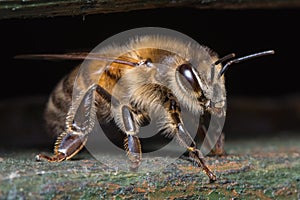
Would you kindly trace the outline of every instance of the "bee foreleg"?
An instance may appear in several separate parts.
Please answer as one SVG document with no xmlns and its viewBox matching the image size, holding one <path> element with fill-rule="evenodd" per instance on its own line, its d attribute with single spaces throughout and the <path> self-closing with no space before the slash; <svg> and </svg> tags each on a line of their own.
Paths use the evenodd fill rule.
<svg viewBox="0 0 300 200">
<path fill-rule="evenodd" d="M 123 105 L 121 110 L 122 114 L 122 121 L 125 133 L 127 135 L 124 141 L 124 146 L 127 153 L 127 155 L 131 163 L 130 169 L 133 171 L 136 171 L 140 165 L 142 157 L 141 147 L 139 139 L 136 135 L 137 135 L 138 129 L 136 121 L 134 117 L 134 113 L 132 111 L 128 106 L 124 105 Z"/>
<path fill-rule="evenodd" d="M 214 147 L 211 151 L 212 156 L 213 155 L 220 156 L 225 154 L 226 153 L 224 149 L 225 139 L 225 134 L 222 132 L 220 136 L 218 138 L 216 143 Z"/>
<path fill-rule="evenodd" d="M 219 137 L 217 138 L 210 138 L 213 137 L 213 136 L 216 137 L 215 135 L 210 135 L 212 136 L 207 137 L 207 131 L 206 126 L 207 128 L 209 124 L 208 123 L 210 120 L 210 114 L 206 113 L 200 117 L 199 126 L 197 132 L 196 140 L 196 144 L 200 144 L 204 145 L 204 147 L 210 151 L 210 155 L 216 155 L 221 156 L 219 155 L 224 155 L 225 153 L 224 149 L 225 137 L 224 133 L 221 133 L 221 135 L 216 135 Z M 213 141 L 217 141 L 215 143 L 215 145 Z M 200 145 L 197 145 L 198 149 Z"/>
<path fill-rule="evenodd" d="M 176 140 L 179 145 L 187 149 L 189 153 L 189 157 L 197 166 L 202 168 L 205 173 L 209 178 L 211 182 L 215 181 L 216 177 L 214 173 L 209 169 L 205 163 L 203 154 L 202 154 L 200 150 L 196 148 L 196 144 L 195 143 L 191 136 L 185 128 L 182 120 L 180 112 L 180 108 L 177 101 L 173 96 L 169 94 L 169 102 L 165 102 L 164 105 L 165 108 L 169 114 L 170 123 L 167 123 L 166 127 L 170 126 L 170 130 L 174 130 L 171 134 Z M 176 126 L 175 131 L 174 129 L 174 125 Z"/>
<path fill-rule="evenodd" d="M 187 149 L 189 153 L 189 157 L 193 163 L 194 163 L 199 167 L 201 167 L 210 180 L 210 182 L 212 182 L 216 180 L 216 176 L 215 175 L 208 167 L 205 163 L 204 157 L 200 150 L 196 148 L 196 147 L 195 143 L 188 132 L 185 128 L 183 124 L 184 123 L 179 122 L 178 124 L 177 122 L 177 130 L 174 136 L 179 145 L 180 145 Z"/>
</svg>

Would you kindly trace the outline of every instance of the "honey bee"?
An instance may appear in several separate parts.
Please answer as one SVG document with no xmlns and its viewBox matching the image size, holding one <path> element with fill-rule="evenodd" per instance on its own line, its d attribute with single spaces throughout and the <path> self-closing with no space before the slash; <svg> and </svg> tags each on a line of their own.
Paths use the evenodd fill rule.
<svg viewBox="0 0 300 200">
<path fill-rule="evenodd" d="M 160 125 L 159 130 L 165 135 L 175 139 L 180 146 L 185 148 L 188 153 L 190 160 L 203 170 L 211 182 L 216 180 L 216 176 L 206 164 L 204 157 L 184 125 L 181 114 L 181 109 L 184 108 L 191 112 L 202 116 L 206 113 L 225 116 L 224 108 L 226 99 L 225 81 L 223 74 L 229 65 L 251 58 L 274 53 L 273 51 L 267 51 L 239 58 L 233 59 L 234 53 L 220 59 L 217 54 L 206 46 L 199 45 L 193 46 L 175 38 L 156 35 L 150 35 L 134 38 L 128 43 L 121 47 L 109 46 L 104 51 L 97 54 L 80 53 L 39 55 L 30 55 L 26 57 L 33 58 L 62 59 L 87 59 L 90 71 L 83 75 L 94 81 L 89 82 L 84 79 L 78 81 L 85 87 L 81 100 L 75 101 L 85 114 L 79 123 L 76 119 L 76 112 L 72 107 L 72 96 L 75 80 L 80 70 L 79 65 L 59 82 L 50 96 L 45 112 L 45 119 L 49 130 L 58 136 L 54 146 L 54 156 L 49 156 L 42 154 L 37 155 L 37 160 L 46 160 L 50 162 L 59 162 L 70 159 L 82 149 L 87 141 L 89 133 L 95 122 L 105 123 L 114 120 L 119 129 L 125 133 L 124 148 L 131 164 L 130 168 L 135 171 L 140 165 L 142 158 L 141 144 L 138 136 L 140 128 L 151 121 L 150 113 L 157 111 L 158 107 L 164 108 L 159 112 L 160 118 Z M 93 72 L 101 69 L 101 77 L 91 78 Z M 213 151 L 217 154 L 222 154 L 223 150 L 216 145 Z M 123 54 L 112 58 L 111 54 L 115 55 L 118 49 L 122 49 Z M 221 64 L 226 61 L 228 62 L 223 66 Z M 204 129 L 201 134 L 206 134 Z M 20 59 L 27 56 L 19 56 Z M 126 101 L 121 99 L 126 97 Z"/>
</svg>

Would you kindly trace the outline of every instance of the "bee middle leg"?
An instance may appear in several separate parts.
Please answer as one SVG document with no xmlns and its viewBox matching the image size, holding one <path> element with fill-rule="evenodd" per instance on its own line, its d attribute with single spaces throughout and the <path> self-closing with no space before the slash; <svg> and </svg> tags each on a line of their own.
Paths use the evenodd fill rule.
<svg viewBox="0 0 300 200">
<path fill-rule="evenodd" d="M 137 136 L 138 129 L 138 125 L 134 116 L 135 116 L 132 110 L 129 106 L 125 105 L 123 105 L 121 109 L 122 117 L 122 125 L 126 134 L 126 136 L 124 142 L 124 146 L 127 153 L 127 155 L 131 163 L 130 170 L 132 171 L 136 171 L 140 165 L 141 164 L 142 154 L 140 141 L 138 137 Z"/>
</svg>

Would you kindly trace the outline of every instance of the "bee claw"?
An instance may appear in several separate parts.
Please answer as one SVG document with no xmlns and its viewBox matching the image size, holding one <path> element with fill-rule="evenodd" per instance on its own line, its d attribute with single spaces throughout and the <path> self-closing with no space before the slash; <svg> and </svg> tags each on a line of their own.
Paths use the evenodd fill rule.
<svg viewBox="0 0 300 200">
<path fill-rule="evenodd" d="M 35 160 L 39 162 L 42 161 L 40 154 L 39 154 L 35 156 Z"/>
<path fill-rule="evenodd" d="M 216 181 L 217 180 L 216 175 L 211 172 L 208 174 L 209 178 L 209 183 L 212 183 Z"/>
<path fill-rule="evenodd" d="M 36 161 L 40 162 L 44 160 L 50 161 L 51 159 L 51 157 L 41 154 L 39 154 L 35 156 Z"/>
</svg>

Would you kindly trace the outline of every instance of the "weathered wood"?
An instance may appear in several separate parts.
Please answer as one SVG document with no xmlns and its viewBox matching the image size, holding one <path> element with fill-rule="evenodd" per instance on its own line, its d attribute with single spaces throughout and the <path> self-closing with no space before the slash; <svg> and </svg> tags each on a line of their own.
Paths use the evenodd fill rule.
<svg viewBox="0 0 300 200">
<path fill-rule="evenodd" d="M 218 180 L 214 183 L 208 183 L 208 180 L 199 168 L 194 167 L 190 162 L 180 159 L 165 167 L 163 163 L 168 162 L 172 159 L 166 155 L 164 157 L 144 158 L 143 160 L 150 172 L 140 170 L 135 173 L 109 168 L 96 160 L 86 152 L 82 152 L 72 160 L 59 163 L 35 162 L 34 157 L 39 149 L 18 149 L 0 151 L 0 199 L 117 199 L 235 199 L 260 199 L 264 200 L 275 199 L 299 199 L 300 195 L 300 137 L 292 137 L 270 138 L 266 140 L 259 138 L 251 140 L 242 140 L 226 143 L 226 150 L 228 155 L 220 157 L 206 157 L 207 163 L 218 176 Z M 114 162 L 116 167 L 124 164 L 124 160 L 117 159 L 112 155 L 103 155 L 103 158 Z"/>
<path fill-rule="evenodd" d="M 171 7 L 189 7 L 201 9 L 227 9 L 258 8 L 265 8 L 269 9 L 274 8 L 291 8 L 300 7 L 300 0 L 183 0 L 179 1 L 165 0 L 154 1 L 148 0 L 68 0 L 50 1 L 28 0 L 0 0 L 0 19 L 25 18 L 51 17 L 58 16 L 66 16 L 85 15 L 101 13 L 123 12 L 136 10 Z"/>
</svg>

